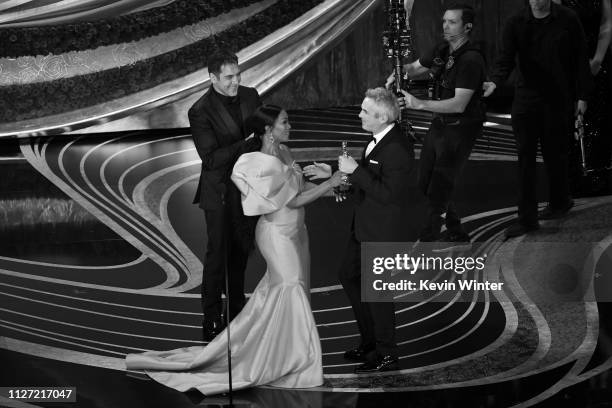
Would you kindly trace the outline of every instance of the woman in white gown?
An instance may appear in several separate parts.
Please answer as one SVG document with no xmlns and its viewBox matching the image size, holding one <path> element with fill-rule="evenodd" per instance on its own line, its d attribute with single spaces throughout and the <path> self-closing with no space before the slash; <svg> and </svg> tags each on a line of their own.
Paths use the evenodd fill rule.
<svg viewBox="0 0 612 408">
<path fill-rule="evenodd" d="M 262 385 L 289 388 L 304 388 L 320 386 L 323 382 L 321 345 L 309 301 L 309 274 L 310 258 L 303 206 L 328 192 L 341 183 L 341 174 L 337 173 L 319 185 L 304 182 L 301 169 L 295 163 L 288 148 L 280 143 L 288 141 L 290 127 L 287 113 L 279 107 L 269 105 L 260 107 L 250 119 L 251 125 L 262 139 L 262 151 L 243 154 L 236 163 L 231 177 L 242 193 L 243 210 L 246 215 L 261 215 L 256 228 L 256 243 L 267 264 L 267 271 L 241 312 L 230 323 L 232 363 L 232 380 L 233 390 Z M 205 347 L 190 347 L 164 352 L 150 352 L 126 355 L 127 369 L 143 369 L 154 380 L 180 391 L 196 389 L 206 395 L 228 392 L 227 335 L 225 330 Z M 323 178 L 332 174 L 329 166 L 317 164 L 309 167 L 309 175 L 318 174 Z"/>
</svg>

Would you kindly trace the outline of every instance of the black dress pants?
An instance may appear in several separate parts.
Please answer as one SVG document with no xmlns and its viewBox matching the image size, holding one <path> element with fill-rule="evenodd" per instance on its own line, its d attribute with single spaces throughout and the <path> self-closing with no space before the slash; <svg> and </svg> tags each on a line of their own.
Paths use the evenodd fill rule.
<svg viewBox="0 0 612 408">
<path fill-rule="evenodd" d="M 212 325 L 212 322 L 220 319 L 222 311 L 222 301 L 221 296 L 225 291 L 225 270 L 227 265 L 229 285 L 229 299 L 230 305 L 229 314 L 230 320 L 241 311 L 245 303 L 244 288 L 244 274 L 248 258 L 248 252 L 240 245 L 233 240 L 232 227 L 229 212 L 225 207 L 217 210 L 205 210 L 205 215 L 208 241 L 203 273 L 202 294 L 202 308 L 204 315 L 204 326 Z"/>
<path fill-rule="evenodd" d="M 519 222 L 525 225 L 534 224 L 537 220 L 536 173 L 536 161 L 538 142 L 540 143 L 548 180 L 549 190 L 549 204 L 552 209 L 564 209 L 569 203 L 570 199 L 568 174 L 569 168 L 569 143 L 568 132 L 571 132 L 573 113 L 567 109 L 554 108 L 550 103 L 543 103 L 533 104 L 527 108 L 523 106 L 513 106 L 512 119 L 512 124 L 516 140 L 518 153 L 519 185 Z"/>
<path fill-rule="evenodd" d="M 347 245 L 339 273 L 339 279 L 350 301 L 356 320 L 361 337 L 361 346 L 376 345 L 376 354 L 368 357 L 370 358 L 390 355 L 396 358 L 398 354 L 395 339 L 395 305 L 391 302 L 363 302 L 361 298 L 361 244 L 356 238 L 353 230 Z"/>
<path fill-rule="evenodd" d="M 463 234 L 460 218 L 456 212 L 452 202 L 452 198 L 457 180 L 470 155 L 475 142 L 482 130 L 482 121 L 473 121 L 469 123 L 456 123 L 446 124 L 439 118 L 435 118 L 425 139 L 420 157 L 418 181 L 419 188 L 428 199 L 428 218 L 425 226 L 420 235 L 420 239 L 424 241 L 433 241 L 439 239 L 442 223 L 445 222 L 448 232 L 454 234 Z M 446 212 L 445 220 L 441 217 Z"/>
</svg>

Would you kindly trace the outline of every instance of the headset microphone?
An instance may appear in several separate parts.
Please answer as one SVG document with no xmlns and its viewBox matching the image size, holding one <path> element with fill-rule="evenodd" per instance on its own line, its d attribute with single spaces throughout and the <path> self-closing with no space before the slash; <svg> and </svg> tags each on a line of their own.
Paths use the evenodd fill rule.
<svg viewBox="0 0 612 408">
<path fill-rule="evenodd" d="M 461 33 L 463 34 L 447 35 L 445 33 L 444 38 L 448 40 L 453 40 L 461 38 L 465 36 L 465 33 Z"/>
</svg>

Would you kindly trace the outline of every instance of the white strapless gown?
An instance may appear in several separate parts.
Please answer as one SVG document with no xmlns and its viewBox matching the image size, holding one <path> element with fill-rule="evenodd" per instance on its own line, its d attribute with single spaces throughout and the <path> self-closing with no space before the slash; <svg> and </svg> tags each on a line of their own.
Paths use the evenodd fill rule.
<svg viewBox="0 0 612 408">
<path fill-rule="evenodd" d="M 304 388 L 320 386 L 323 382 L 321 345 L 309 301 L 309 272 L 310 260 L 307 231 L 304 222 L 304 209 L 289 209 L 285 204 L 299 192 L 300 180 L 293 170 L 274 157 L 256 152 L 243 155 L 236 164 L 232 178 L 243 193 L 243 208 L 247 215 L 262 214 L 256 228 L 256 242 L 267 264 L 267 270 L 243 309 L 230 324 L 232 360 L 232 381 L 234 390 L 261 385 L 289 388 Z M 168 351 L 126 355 L 127 369 L 143 369 L 152 379 L 180 391 L 196 389 L 206 395 L 228 392 L 227 335 L 225 330 L 205 347 L 189 347 Z"/>
</svg>

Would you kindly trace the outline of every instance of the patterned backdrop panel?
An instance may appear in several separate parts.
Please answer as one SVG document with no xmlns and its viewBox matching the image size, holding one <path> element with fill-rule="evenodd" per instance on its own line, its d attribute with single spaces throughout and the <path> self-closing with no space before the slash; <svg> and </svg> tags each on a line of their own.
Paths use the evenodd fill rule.
<svg viewBox="0 0 612 408">
<path fill-rule="evenodd" d="M 131 64 L 175 50 L 216 34 L 244 21 L 274 4 L 277 0 L 264 0 L 246 7 L 234 9 L 228 13 L 215 17 L 165 33 L 132 42 L 99 47 L 93 50 L 77 51 L 70 52 L 59 55 L 33 56 L 28 56 L 17 58 L 0 58 L 0 86 L 5 85 L 34 83 L 77 76 Z"/>
<path fill-rule="evenodd" d="M 82 21 L 91 21 L 145 10 L 166 5 L 175 0 L 159 0 L 155 1 L 145 0 L 80 0 L 76 1 L 58 0 L 7 0 L 0 2 L 0 27 L 14 27 L 35 26 L 72 23 Z"/>
</svg>

